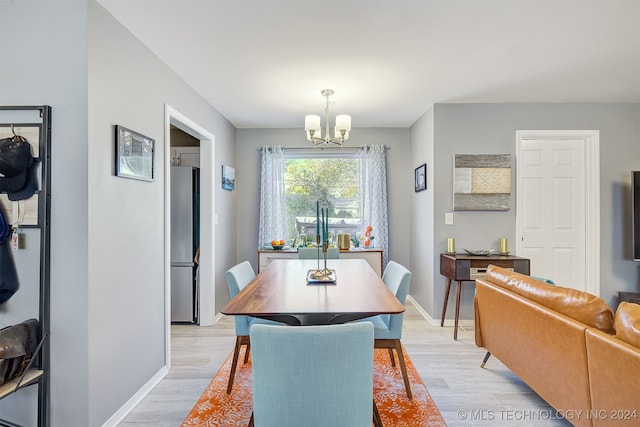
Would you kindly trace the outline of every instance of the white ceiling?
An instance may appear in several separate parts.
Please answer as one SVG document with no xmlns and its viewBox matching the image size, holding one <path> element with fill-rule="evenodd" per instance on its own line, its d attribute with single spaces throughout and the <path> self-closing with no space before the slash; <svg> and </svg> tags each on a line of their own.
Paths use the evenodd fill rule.
<svg viewBox="0 0 640 427">
<path fill-rule="evenodd" d="M 304 114 L 323 114 L 325 99 L 320 93 L 323 88 L 335 89 L 330 116 L 340 113 L 352 114 L 354 127 L 410 127 L 433 103 L 450 102 L 640 102 L 640 0 L 535 1 L 519 0 L 376 0 L 97 0 L 106 9 L 233 124 L 239 128 L 303 128 Z"/>
</svg>

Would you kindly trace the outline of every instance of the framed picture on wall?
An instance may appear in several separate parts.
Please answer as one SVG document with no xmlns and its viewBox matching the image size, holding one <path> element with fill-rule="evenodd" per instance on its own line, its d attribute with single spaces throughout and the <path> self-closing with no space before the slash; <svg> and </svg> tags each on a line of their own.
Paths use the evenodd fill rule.
<svg viewBox="0 0 640 427">
<path fill-rule="evenodd" d="M 222 188 L 233 191 L 235 187 L 235 170 L 233 167 L 226 165 L 222 165 Z"/>
<path fill-rule="evenodd" d="M 511 209 L 511 154 L 455 154 L 454 159 L 454 175 L 453 179 L 454 187 L 453 196 L 454 210 L 484 210 L 505 211 Z"/>
<path fill-rule="evenodd" d="M 415 192 L 426 190 L 427 186 L 426 175 L 426 164 L 422 164 L 422 165 L 416 168 L 414 172 L 415 188 Z"/>
<path fill-rule="evenodd" d="M 154 160 L 155 140 L 119 125 L 115 125 L 116 148 L 115 163 L 115 172 L 116 176 L 141 180 L 150 181 L 154 181 Z"/>
</svg>

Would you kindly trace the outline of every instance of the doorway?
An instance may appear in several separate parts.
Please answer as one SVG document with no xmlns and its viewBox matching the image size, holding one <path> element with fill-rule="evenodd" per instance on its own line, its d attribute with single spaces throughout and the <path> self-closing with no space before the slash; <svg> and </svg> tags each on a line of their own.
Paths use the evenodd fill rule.
<svg viewBox="0 0 640 427">
<path fill-rule="evenodd" d="M 531 274 L 551 279 L 558 284 L 599 295 L 599 211 L 600 207 L 599 190 L 599 131 L 517 131 L 517 157 L 516 248 L 519 255 L 531 259 Z"/>
<path fill-rule="evenodd" d="M 171 125 L 170 143 L 171 161 L 171 177 L 169 182 L 171 194 L 171 213 L 170 218 L 171 236 L 171 324 L 199 324 L 198 313 L 199 305 L 198 301 L 199 279 L 199 236 L 200 214 L 199 204 L 200 188 L 200 140 Z"/>
<path fill-rule="evenodd" d="M 215 161 L 215 139 L 214 135 L 169 105 L 165 105 L 165 149 L 164 158 L 165 186 L 164 222 L 165 250 L 165 360 L 167 367 L 171 367 L 171 239 L 171 193 L 170 188 L 172 159 L 171 152 L 171 128 L 174 127 L 200 141 L 200 218 L 214 218 L 215 208 L 214 188 L 215 178 L 213 173 Z M 199 236 L 200 248 L 199 261 L 199 287 L 196 298 L 198 302 L 199 324 L 203 326 L 212 325 L 215 317 L 214 309 L 215 305 L 215 252 L 214 248 L 215 234 L 214 221 L 203 220 L 200 225 Z"/>
</svg>

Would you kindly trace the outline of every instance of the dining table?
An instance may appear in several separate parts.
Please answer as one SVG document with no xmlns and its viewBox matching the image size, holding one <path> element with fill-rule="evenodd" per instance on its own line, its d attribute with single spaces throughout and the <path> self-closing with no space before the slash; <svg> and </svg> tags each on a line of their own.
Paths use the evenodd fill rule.
<svg viewBox="0 0 640 427">
<path fill-rule="evenodd" d="M 385 284 L 380 277 L 364 259 L 326 259 L 326 268 L 332 271 L 332 282 L 309 280 L 310 274 L 318 269 L 325 270 L 324 259 L 275 259 L 222 308 L 221 312 L 226 315 L 245 315 L 275 321 L 294 326 L 340 324 L 382 314 L 398 314 L 404 312 L 405 308 Z"/>
</svg>

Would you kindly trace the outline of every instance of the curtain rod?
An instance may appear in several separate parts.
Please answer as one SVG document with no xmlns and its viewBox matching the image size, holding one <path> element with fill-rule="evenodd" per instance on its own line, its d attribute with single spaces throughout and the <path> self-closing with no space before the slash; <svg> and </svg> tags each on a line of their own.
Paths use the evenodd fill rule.
<svg viewBox="0 0 640 427">
<path fill-rule="evenodd" d="M 320 148 L 312 147 L 282 147 L 282 151 L 309 151 L 318 150 L 323 151 L 325 150 L 338 153 L 341 152 L 353 153 L 354 152 L 359 152 L 365 148 L 365 146 L 361 146 L 359 147 L 318 147 Z M 392 147 L 384 145 L 385 149 L 388 150 Z M 259 147 L 257 150 L 260 151 L 265 147 Z"/>
</svg>

